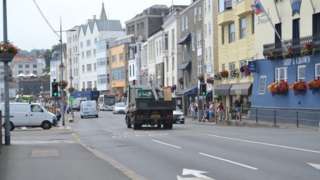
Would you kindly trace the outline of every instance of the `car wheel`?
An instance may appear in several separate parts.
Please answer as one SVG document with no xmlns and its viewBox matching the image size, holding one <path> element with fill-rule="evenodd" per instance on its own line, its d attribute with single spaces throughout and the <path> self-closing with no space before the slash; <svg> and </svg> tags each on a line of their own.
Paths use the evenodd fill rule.
<svg viewBox="0 0 320 180">
<path fill-rule="evenodd" d="M 82 119 L 85 117 L 81 116 L 79 117 Z"/>
<path fill-rule="evenodd" d="M 41 127 L 45 130 L 51 129 L 52 125 L 49 121 L 44 121 L 43 123 L 42 121 Z"/>
<path fill-rule="evenodd" d="M 99 118 L 98 114 L 97 116 L 96 114 L 96 118 Z"/>
</svg>

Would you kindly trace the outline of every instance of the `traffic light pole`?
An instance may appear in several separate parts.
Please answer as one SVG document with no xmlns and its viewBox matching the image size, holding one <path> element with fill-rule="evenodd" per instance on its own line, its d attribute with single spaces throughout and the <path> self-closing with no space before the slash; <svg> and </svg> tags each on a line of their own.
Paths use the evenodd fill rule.
<svg viewBox="0 0 320 180">
<path fill-rule="evenodd" d="M 5 111 L 4 115 L 5 119 L 5 145 L 9 145 L 11 144 L 10 129 L 10 118 L 9 91 L 9 66 L 7 61 L 5 61 L 4 64 L 4 99 Z M 7 1 L 5 0 L 3 0 L 3 35 L 4 43 L 8 43 L 7 23 Z"/>
<path fill-rule="evenodd" d="M 60 82 L 62 82 L 63 81 L 64 73 L 63 55 L 64 54 L 63 52 L 63 48 L 62 33 L 62 26 L 61 17 L 60 20 L 60 49 L 61 57 L 60 61 L 61 59 L 60 66 Z M 64 91 L 60 86 L 60 95 L 61 99 L 60 108 L 62 121 L 62 125 L 65 126 L 65 113 L 64 92 L 62 91 Z"/>
</svg>

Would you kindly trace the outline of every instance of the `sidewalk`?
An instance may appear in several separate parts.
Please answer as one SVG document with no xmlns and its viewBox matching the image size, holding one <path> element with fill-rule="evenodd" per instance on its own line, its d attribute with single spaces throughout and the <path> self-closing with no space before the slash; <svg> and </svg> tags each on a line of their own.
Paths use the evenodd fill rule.
<svg viewBox="0 0 320 180">
<path fill-rule="evenodd" d="M 90 152 L 79 144 L 73 141 L 52 141 L 48 140 L 26 141 L 12 141 L 16 143 L 10 146 L 2 146 L 0 154 L 0 179 L 3 180 L 100 180 L 104 179 L 109 180 L 125 180 L 130 179 L 107 162 L 100 159 L 95 156 Z M 41 131 L 41 133 L 51 132 L 49 131 Z M 27 132 L 23 132 L 24 135 Z"/>
</svg>

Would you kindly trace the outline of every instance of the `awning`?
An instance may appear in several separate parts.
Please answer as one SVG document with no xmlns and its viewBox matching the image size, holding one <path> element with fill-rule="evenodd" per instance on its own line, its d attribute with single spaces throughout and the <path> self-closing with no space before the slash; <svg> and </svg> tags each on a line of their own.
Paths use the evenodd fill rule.
<svg viewBox="0 0 320 180">
<path fill-rule="evenodd" d="M 231 85 L 227 84 L 222 84 L 224 85 L 218 85 L 214 87 L 214 91 L 215 95 L 226 96 L 230 94 L 230 91 Z"/>
<path fill-rule="evenodd" d="M 177 91 L 176 94 L 178 96 L 188 96 L 197 95 L 198 93 L 198 87 L 191 87 L 193 88 L 186 89 L 182 91 Z"/>
<path fill-rule="evenodd" d="M 251 91 L 252 84 L 250 83 L 244 83 L 240 84 L 233 84 L 230 90 L 230 95 L 247 95 L 251 94 L 250 89 Z"/>
<path fill-rule="evenodd" d="M 186 36 L 181 39 L 180 40 L 178 43 L 179 45 L 183 45 L 190 42 L 191 40 L 191 33 L 188 33 Z"/>
<path fill-rule="evenodd" d="M 191 62 L 190 60 L 189 62 L 183 63 L 179 65 L 178 66 L 179 71 L 180 70 L 184 70 L 188 68 L 189 66 L 190 68 Z"/>
</svg>

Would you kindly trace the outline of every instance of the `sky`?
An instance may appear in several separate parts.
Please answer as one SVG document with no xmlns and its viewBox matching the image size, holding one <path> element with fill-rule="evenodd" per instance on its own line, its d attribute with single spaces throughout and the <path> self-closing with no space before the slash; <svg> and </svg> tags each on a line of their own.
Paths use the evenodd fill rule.
<svg viewBox="0 0 320 180">
<path fill-rule="evenodd" d="M 95 15 L 100 16 L 102 2 L 104 2 L 108 18 L 121 20 L 122 24 L 147 8 L 155 4 L 164 4 L 168 6 L 172 5 L 172 0 L 36 0 L 45 15 L 54 28 L 58 30 L 59 26 L 60 16 L 62 20 L 63 29 L 69 29 L 76 25 L 82 24 Z M 52 31 L 45 22 L 38 11 L 32 0 L 7 0 L 8 22 L 8 35 L 9 41 L 13 43 L 21 49 L 27 50 L 36 49 L 50 49 L 53 45 L 58 43 L 58 38 Z M 1 10 L 0 29 L 0 41 L 3 41 L 3 14 L 2 0 L 1 1 L 0 6 Z M 190 4 L 191 0 L 173 0 L 174 4 L 179 5 L 185 5 Z"/>
</svg>

